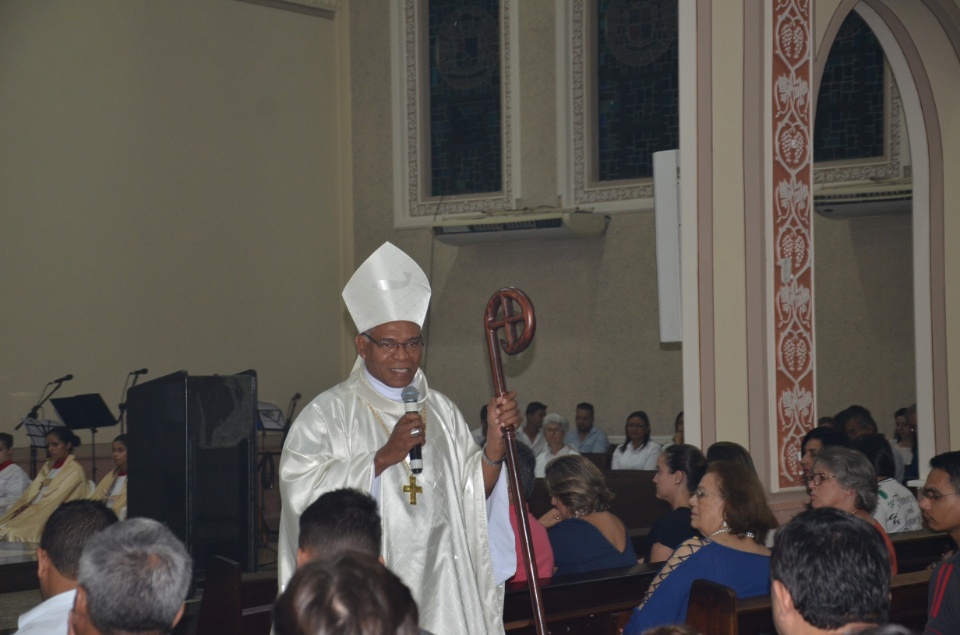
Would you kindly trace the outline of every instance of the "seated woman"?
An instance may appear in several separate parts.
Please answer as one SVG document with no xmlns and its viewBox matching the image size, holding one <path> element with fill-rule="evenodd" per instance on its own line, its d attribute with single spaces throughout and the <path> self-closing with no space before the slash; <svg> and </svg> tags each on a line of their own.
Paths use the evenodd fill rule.
<svg viewBox="0 0 960 635">
<path fill-rule="evenodd" d="M 645 562 L 663 562 L 686 540 L 698 535 L 691 525 L 690 499 L 706 470 L 706 459 L 700 450 L 692 445 L 676 444 L 668 447 L 661 453 L 657 463 L 657 473 L 654 478 L 656 489 L 656 497 L 671 504 L 672 511 L 657 520 L 650 529 L 647 540 L 648 549 L 645 558 Z"/>
<path fill-rule="evenodd" d="M 127 434 L 121 434 L 114 439 L 112 445 L 112 454 L 115 468 L 102 479 L 91 498 L 95 500 L 101 500 L 116 513 L 119 519 L 125 520 L 127 512 Z"/>
<path fill-rule="evenodd" d="M 553 575 L 554 567 L 554 559 L 552 547 L 546 529 L 530 511 L 526 503 L 533 493 L 535 485 L 534 467 L 536 460 L 532 449 L 521 442 L 516 445 L 517 459 L 517 471 L 521 485 L 531 538 L 535 554 L 537 574 L 539 579 L 547 579 Z M 517 564 L 516 572 L 513 577 L 509 578 L 507 582 L 526 582 L 528 578 L 523 556 L 519 523 L 515 508 L 512 502 L 512 489 L 507 489 L 511 502 L 509 509 L 510 522 L 514 533 Z"/>
<path fill-rule="evenodd" d="M 547 443 L 547 449 L 536 458 L 535 476 L 542 479 L 545 475 L 545 468 L 547 463 L 557 457 L 572 454 L 580 454 L 577 450 L 570 445 L 565 443 L 565 437 L 569 428 L 569 422 L 561 415 L 552 412 L 545 417 L 543 430 L 545 439 Z"/>
<path fill-rule="evenodd" d="M 827 447 L 836 446 L 849 447 L 850 442 L 847 436 L 843 433 L 828 427 L 818 427 L 809 431 L 802 439 L 799 460 L 802 473 L 804 478 L 808 477 L 812 472 L 813 465 L 820 451 Z"/>
<path fill-rule="evenodd" d="M 628 416 L 625 426 L 626 441 L 613 452 L 611 469 L 618 470 L 655 470 L 661 450 L 660 444 L 650 441 L 650 421 L 646 413 L 642 411 L 635 411 Z"/>
<path fill-rule="evenodd" d="M 894 440 L 896 445 L 895 450 L 900 452 L 905 467 L 904 472 L 904 483 L 918 478 L 918 464 L 916 418 L 916 405 L 914 404 L 907 408 L 901 408 L 895 412 L 895 429 Z"/>
<path fill-rule="evenodd" d="M 12 542 L 39 542 L 44 525 L 54 510 L 63 502 L 85 498 L 88 493 L 88 483 L 83 469 L 76 461 L 72 453 L 74 448 L 80 444 L 80 439 L 69 429 L 61 426 L 51 429 L 46 436 L 49 457 L 29 487 L 0 520 L 0 540 Z"/>
<path fill-rule="evenodd" d="M 6 513 L 8 507 L 20 497 L 30 484 L 30 480 L 26 472 L 15 463 L 12 458 L 13 436 L 7 433 L 0 433 L 0 516 Z"/>
<path fill-rule="evenodd" d="M 776 526 L 776 521 L 766 503 L 762 486 L 754 473 L 742 465 L 724 461 L 709 463 L 706 474 L 691 498 L 691 523 L 705 538 L 692 538 L 684 542 L 672 555 L 652 582 L 649 589 L 624 630 L 624 635 L 636 635 L 655 626 L 684 622 L 692 583 L 695 579 L 706 579 L 731 587 L 740 599 L 767 594 L 770 588 L 769 563 L 770 551 L 762 544 L 769 529 Z"/>
<path fill-rule="evenodd" d="M 540 518 L 540 522 L 549 529 L 549 537 L 553 549 L 557 575 L 631 566 L 637 564 L 637 557 L 625 526 L 619 518 L 607 511 L 614 494 L 607 488 L 602 472 L 588 459 L 578 454 L 559 457 L 551 461 L 546 467 L 546 485 L 554 508 Z"/>
<path fill-rule="evenodd" d="M 757 472 L 751 456 L 748 450 L 739 444 L 733 442 L 721 441 L 713 444 L 707 449 L 706 456 L 708 464 L 719 461 L 733 462 L 748 468 L 752 472 L 757 476 Z"/>
<path fill-rule="evenodd" d="M 877 505 L 879 491 L 875 470 L 865 455 L 853 449 L 837 446 L 824 448 L 818 455 L 813 467 L 813 473 L 807 480 L 811 499 L 810 503 L 813 508 L 830 507 L 853 514 L 874 526 L 884 540 L 891 558 L 892 575 L 897 575 L 897 561 L 895 551 L 887 533 L 881 525 L 872 515 Z"/>
</svg>

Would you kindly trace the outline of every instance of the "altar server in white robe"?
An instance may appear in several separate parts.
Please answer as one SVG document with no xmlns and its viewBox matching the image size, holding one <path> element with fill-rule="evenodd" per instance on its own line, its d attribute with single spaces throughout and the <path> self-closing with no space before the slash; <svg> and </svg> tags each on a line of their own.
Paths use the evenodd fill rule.
<svg viewBox="0 0 960 635">
<path fill-rule="evenodd" d="M 419 366 L 423 348 L 422 332 L 431 292 L 427 278 L 411 257 L 387 242 L 360 266 L 345 288 L 342 296 L 359 332 L 355 339 L 358 358 L 348 379 L 318 396 L 302 411 L 291 427 L 282 452 L 279 471 L 282 508 L 279 542 L 279 584 L 282 591 L 296 568 L 299 514 L 324 492 L 346 487 L 368 491 L 378 500 L 383 524 L 383 559 L 411 590 L 419 607 L 420 627 L 438 634 L 485 634 L 502 632 L 503 582 L 516 571 L 515 540 L 510 526 L 504 462 L 506 448 L 498 427 L 522 422 L 513 392 L 489 402 L 487 445 L 478 447 L 461 412 L 447 397 L 430 388 Z M 411 384 L 420 392 L 415 412 L 406 413 L 400 392 Z M 413 474 L 408 457 L 412 447 L 422 447 L 423 473 Z"/>
</svg>

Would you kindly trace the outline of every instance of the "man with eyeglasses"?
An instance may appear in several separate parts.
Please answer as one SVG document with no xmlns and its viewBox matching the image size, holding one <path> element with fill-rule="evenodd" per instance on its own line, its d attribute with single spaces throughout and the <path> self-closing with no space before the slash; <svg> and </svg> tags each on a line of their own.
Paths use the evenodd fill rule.
<svg viewBox="0 0 960 635">
<path fill-rule="evenodd" d="M 359 333 L 354 340 L 358 357 L 349 378 L 308 403 L 291 427 L 281 457 L 279 473 L 282 508 L 278 554 L 278 575 L 281 593 L 296 569 L 299 515 L 323 493 L 345 487 L 369 492 L 378 503 L 383 526 L 382 558 L 410 589 L 420 609 L 420 626 L 434 633 L 479 634 L 502 632 L 502 595 L 496 588 L 514 573 L 517 564 L 514 537 L 510 524 L 504 462 L 506 449 L 499 426 L 520 424 L 521 420 L 514 393 L 492 399 L 488 405 L 486 444 L 478 447 L 460 410 L 445 396 L 430 388 L 420 366 L 424 345 L 422 332 L 431 293 L 429 282 L 418 264 L 395 246 L 386 242 L 360 266 L 343 290 L 343 299 Z M 409 457 L 413 447 L 422 451 L 422 472 Z"/>
<path fill-rule="evenodd" d="M 919 503 L 925 525 L 929 530 L 947 532 L 956 543 L 960 545 L 960 451 L 951 451 L 933 457 L 930 461 L 931 470 L 921 491 Z M 960 572 L 956 569 L 960 563 L 960 552 L 956 552 L 953 556 L 937 565 L 931 576 L 928 597 L 928 619 L 924 634 L 945 635 L 952 633 L 960 633 Z"/>
</svg>

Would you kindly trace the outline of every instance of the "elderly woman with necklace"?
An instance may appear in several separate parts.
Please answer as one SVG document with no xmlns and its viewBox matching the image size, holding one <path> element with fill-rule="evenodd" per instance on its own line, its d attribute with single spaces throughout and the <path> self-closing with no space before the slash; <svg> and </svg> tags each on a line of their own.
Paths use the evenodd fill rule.
<svg viewBox="0 0 960 635">
<path fill-rule="evenodd" d="M 872 515 L 877 506 L 879 488 L 875 471 L 867 456 L 857 450 L 836 446 L 823 449 L 818 455 L 812 469 L 813 473 L 807 477 L 807 485 L 810 492 L 810 504 L 812 508 L 830 507 L 849 513 L 860 518 L 872 526 L 879 532 L 887 547 L 891 559 L 892 575 L 897 575 L 897 564 L 896 553 L 887 533 L 882 526 Z"/>
<path fill-rule="evenodd" d="M 691 499 L 691 523 L 705 538 L 691 538 L 680 545 L 659 572 L 624 630 L 624 635 L 635 635 L 657 626 L 684 622 L 692 583 L 695 579 L 706 579 L 731 587 L 740 599 L 767 594 L 770 586 L 769 567 L 770 552 L 763 543 L 769 529 L 776 526 L 776 521 L 766 503 L 762 487 L 756 475 L 744 466 L 724 461 L 711 463 Z"/>
<path fill-rule="evenodd" d="M 603 475 L 593 462 L 580 454 L 562 456 L 554 459 L 546 466 L 546 486 L 555 507 L 540 518 L 540 522 L 549 529 L 548 533 L 553 550 L 556 569 L 554 576 L 615 568 L 630 567 L 637 564 L 637 557 L 625 526 L 619 518 L 607 510 L 614 494 L 607 488 Z"/>
</svg>

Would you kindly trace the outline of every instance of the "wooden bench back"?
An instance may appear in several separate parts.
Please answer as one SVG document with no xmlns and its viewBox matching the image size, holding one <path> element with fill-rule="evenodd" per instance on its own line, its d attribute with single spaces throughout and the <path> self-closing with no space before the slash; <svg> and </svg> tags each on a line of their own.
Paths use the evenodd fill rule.
<svg viewBox="0 0 960 635">
<path fill-rule="evenodd" d="M 197 625 L 196 633 L 232 633 L 238 635 L 266 635 L 270 633 L 272 622 L 272 608 L 277 596 L 277 578 L 275 573 L 243 574 L 238 563 L 220 556 L 214 556 L 208 561 Z"/>
<path fill-rule="evenodd" d="M 616 470 L 605 470 L 604 474 L 608 488 L 612 491 L 615 497 L 611 505 L 610 511 L 619 517 L 624 523 L 628 530 L 648 528 L 657 520 L 672 509 L 667 502 L 656 499 L 656 491 L 653 479 L 656 471 Z M 528 501 L 532 513 L 538 518 L 552 507 L 544 479 L 537 479 L 533 494 Z"/>
<path fill-rule="evenodd" d="M 770 595 L 738 600 L 734 591 L 728 587 L 706 580 L 695 580 L 691 588 L 686 623 L 699 632 L 714 635 L 761 635 L 775 632 Z M 907 627 L 916 632 L 922 632 L 926 623 L 927 593 L 931 571 L 926 570 L 896 575 L 891 582 L 891 602 L 890 621 Z"/>
</svg>

